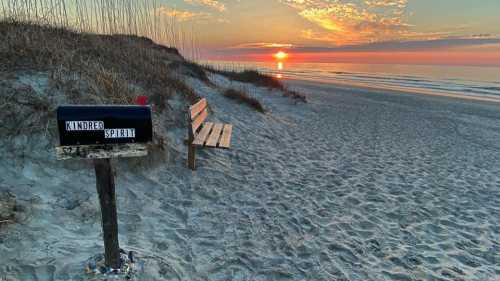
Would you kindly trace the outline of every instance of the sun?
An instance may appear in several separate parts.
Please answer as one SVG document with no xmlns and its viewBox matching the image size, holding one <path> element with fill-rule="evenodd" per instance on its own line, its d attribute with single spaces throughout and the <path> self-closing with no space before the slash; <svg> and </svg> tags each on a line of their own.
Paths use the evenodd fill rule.
<svg viewBox="0 0 500 281">
<path fill-rule="evenodd" d="M 288 54 L 282 51 L 280 51 L 278 52 L 274 54 L 273 53 L 273 57 L 279 60 L 282 60 L 287 58 L 288 56 Z"/>
</svg>

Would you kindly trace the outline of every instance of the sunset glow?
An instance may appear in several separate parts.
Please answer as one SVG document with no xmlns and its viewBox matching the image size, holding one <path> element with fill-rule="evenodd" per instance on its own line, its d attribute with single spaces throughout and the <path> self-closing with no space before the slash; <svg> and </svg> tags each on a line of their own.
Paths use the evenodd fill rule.
<svg viewBox="0 0 500 281">
<path fill-rule="evenodd" d="M 500 65 L 500 19 L 497 12 L 500 8 L 498 0 L 471 1 L 467 0 L 395 0 L 373 1 L 351 0 L 266 0 L 238 1 L 215 0 L 211 1 L 186 1 L 185 3 L 199 3 L 196 10 L 192 5 L 176 6 L 177 10 L 190 11 L 196 15 L 184 21 L 195 26 L 199 35 L 198 39 L 204 51 L 203 58 L 211 60 L 270 61 L 285 60 L 292 63 L 299 60 L 303 62 L 309 57 L 316 62 L 337 62 L 337 58 L 343 62 L 362 63 L 448 64 L 459 65 L 490 65 Z M 224 6 L 224 10 L 219 11 L 213 7 L 214 2 Z M 394 53 L 398 54 L 397 58 L 391 59 Z M 212 28 L 216 24 L 217 32 Z M 293 57 L 289 56 L 293 49 Z"/>
<path fill-rule="evenodd" d="M 288 54 L 282 51 L 280 51 L 278 52 L 273 55 L 274 57 L 275 58 L 279 60 L 283 60 L 287 58 L 288 56 Z"/>
</svg>

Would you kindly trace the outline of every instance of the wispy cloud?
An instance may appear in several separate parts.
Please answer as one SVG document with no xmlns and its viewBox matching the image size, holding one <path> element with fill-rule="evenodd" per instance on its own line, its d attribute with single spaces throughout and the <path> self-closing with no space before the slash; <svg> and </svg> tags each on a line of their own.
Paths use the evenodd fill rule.
<svg viewBox="0 0 500 281">
<path fill-rule="evenodd" d="M 222 12 L 226 10 L 226 8 L 224 4 L 216 0 L 183 0 L 187 3 L 197 5 L 206 6 L 210 8 L 214 9 L 220 12 Z"/>
<path fill-rule="evenodd" d="M 230 48 L 235 49 L 260 49 L 279 48 L 283 48 L 288 49 L 293 47 L 293 45 L 292 44 L 274 43 L 269 43 L 260 42 L 256 43 L 248 43 L 240 44 L 235 46 L 231 46 Z"/>
<path fill-rule="evenodd" d="M 322 41 L 338 45 L 354 44 L 410 38 L 417 35 L 411 32 L 411 25 L 406 22 L 405 15 L 405 11 L 407 4 L 407 0 L 367 0 L 363 1 L 345 0 L 279 0 L 283 3 L 297 10 L 298 15 L 316 25 L 316 28 L 304 30 L 302 34 L 307 39 Z"/>
<path fill-rule="evenodd" d="M 367 5 L 371 7 L 392 7 L 405 8 L 407 4 L 408 1 L 406 0 L 366 0 L 365 3 Z"/>
<path fill-rule="evenodd" d="M 166 16 L 171 17 L 181 22 L 185 21 L 196 20 L 200 20 L 200 19 L 204 20 L 209 19 L 211 15 L 209 13 L 199 12 L 193 12 L 185 10 L 180 10 L 166 6 L 162 6 L 157 9 L 156 8 L 155 14 L 163 15 Z"/>
<path fill-rule="evenodd" d="M 324 53 L 347 52 L 414 52 L 448 50 L 487 46 L 497 46 L 500 51 L 500 37 L 487 34 L 482 34 L 459 38 L 448 38 L 432 40 L 396 41 L 390 41 L 351 45 L 324 47 L 326 46 L 300 46 L 289 44 L 265 43 L 248 43 L 226 48 L 220 51 L 226 51 L 246 53 L 269 53 L 269 48 L 280 49 L 289 49 L 296 53 Z"/>
</svg>

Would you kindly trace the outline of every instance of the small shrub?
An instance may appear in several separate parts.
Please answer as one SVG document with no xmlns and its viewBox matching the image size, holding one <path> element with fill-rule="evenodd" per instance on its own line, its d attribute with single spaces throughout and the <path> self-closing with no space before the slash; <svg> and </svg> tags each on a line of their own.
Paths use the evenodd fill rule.
<svg viewBox="0 0 500 281">
<path fill-rule="evenodd" d="M 200 96 L 188 85 L 183 81 L 181 79 L 169 77 L 167 80 L 168 87 L 170 87 L 173 91 L 181 93 L 189 102 L 191 104 L 195 103 L 196 102 L 200 99 Z"/>
<path fill-rule="evenodd" d="M 198 79 L 206 83 L 211 84 L 211 83 L 208 77 L 204 68 L 198 64 L 194 62 L 189 61 L 185 60 L 187 61 L 177 61 L 173 62 L 168 65 L 169 69 L 174 70 L 178 70 L 185 74 Z"/>
<path fill-rule="evenodd" d="M 235 71 L 221 70 L 216 69 L 210 66 L 204 66 L 207 70 L 224 76 L 232 80 L 245 83 L 250 83 L 258 86 L 276 89 L 281 90 L 285 89 L 284 85 L 276 78 L 259 72 L 254 70 Z"/>
<path fill-rule="evenodd" d="M 293 99 L 297 101 L 304 102 L 302 103 L 307 103 L 307 100 L 305 95 L 296 91 L 292 90 L 285 90 L 283 94 L 283 96 L 292 98 Z"/>
<path fill-rule="evenodd" d="M 254 70 L 235 71 L 227 70 L 221 70 L 209 65 L 203 67 L 208 71 L 224 76 L 232 80 L 245 83 L 250 83 L 254 85 L 259 86 L 275 89 L 279 90 L 283 92 L 283 96 L 288 97 L 301 102 L 308 103 L 305 95 L 296 91 L 290 90 L 287 89 L 280 80 L 272 76 L 264 74 Z"/>
<path fill-rule="evenodd" d="M 251 97 L 246 93 L 240 90 L 230 89 L 228 89 L 223 92 L 224 96 L 228 97 L 229 98 L 245 104 L 249 106 L 262 113 L 265 113 L 265 110 L 261 103 L 256 99 L 252 97 Z"/>
</svg>

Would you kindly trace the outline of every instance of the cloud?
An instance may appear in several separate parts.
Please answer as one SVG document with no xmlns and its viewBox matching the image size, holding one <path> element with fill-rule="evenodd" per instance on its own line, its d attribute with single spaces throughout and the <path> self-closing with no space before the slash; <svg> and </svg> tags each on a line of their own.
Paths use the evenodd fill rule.
<svg viewBox="0 0 500 281">
<path fill-rule="evenodd" d="M 490 47 L 495 46 L 500 50 L 500 37 L 494 37 L 491 35 L 482 35 L 479 37 L 475 35 L 462 38 L 450 38 L 431 40 L 401 41 L 392 41 L 378 42 L 355 45 L 333 46 L 328 47 L 318 46 L 300 46 L 289 44 L 265 43 L 248 43 L 230 47 L 219 51 L 221 52 L 246 53 L 258 53 L 265 54 L 270 52 L 270 49 L 288 49 L 296 53 L 331 53 L 354 52 L 411 52 L 434 51 L 442 51 L 458 49 L 483 47 L 488 46 Z"/>
<path fill-rule="evenodd" d="M 393 40 L 412 35 L 410 30 L 412 26 L 405 21 L 405 12 L 407 4 L 407 0 L 367 0 L 363 1 L 343 0 L 279 0 L 283 3 L 297 10 L 298 15 L 315 25 L 315 28 L 308 29 L 303 32 L 303 36 L 308 39 L 328 42 L 335 45 L 360 44 L 371 42 Z"/>
<path fill-rule="evenodd" d="M 198 20 L 205 20 L 210 18 L 210 14 L 201 12 L 198 13 L 185 10 L 180 10 L 165 6 L 160 6 L 162 7 L 157 8 L 155 12 L 155 14 L 163 15 L 166 16 L 174 18 L 178 21 L 183 22 L 183 21 Z"/>
<path fill-rule="evenodd" d="M 268 48 L 266 49 L 273 48 L 283 48 L 288 49 L 293 47 L 293 45 L 292 44 L 274 43 L 266 43 L 261 42 L 257 43 L 249 43 L 241 44 L 234 46 L 233 46 L 229 48 L 238 49 L 257 49 Z"/>
<path fill-rule="evenodd" d="M 224 4 L 216 0 L 184 0 L 185 2 L 190 4 L 206 6 L 210 8 L 214 9 L 220 12 L 222 12 L 226 10 L 226 8 Z"/>
<path fill-rule="evenodd" d="M 395 7 L 402 8 L 402 9 L 406 7 L 408 1 L 406 0 L 366 0 L 365 3 L 367 5 L 371 7 Z"/>
</svg>

